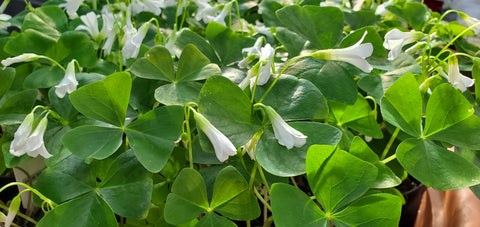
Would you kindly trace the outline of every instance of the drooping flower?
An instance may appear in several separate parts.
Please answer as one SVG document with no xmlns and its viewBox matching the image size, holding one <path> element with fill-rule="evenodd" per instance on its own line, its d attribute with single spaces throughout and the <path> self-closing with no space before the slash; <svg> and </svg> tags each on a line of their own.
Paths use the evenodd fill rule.
<svg viewBox="0 0 480 227">
<path fill-rule="evenodd" d="M 256 55 L 260 55 L 261 51 L 261 49 L 264 39 L 262 38 L 258 38 L 255 43 L 254 46 L 242 49 L 242 53 L 246 53 L 247 57 L 241 60 L 238 64 L 238 66 L 242 68 L 246 68 L 250 62 L 254 60 L 254 58 Z"/>
<path fill-rule="evenodd" d="M 480 22 L 480 20 L 474 17 L 472 17 L 462 12 L 458 12 L 458 15 L 464 20 L 468 27 L 469 27 Z M 472 28 L 472 29 L 475 34 L 480 34 L 480 26 L 476 26 Z"/>
<path fill-rule="evenodd" d="M 130 4 L 132 8 L 132 12 L 134 16 L 141 12 L 150 12 L 157 16 L 161 13 L 162 9 L 172 5 L 172 1 L 156 0 L 132 0 Z M 174 2 L 173 5 L 175 4 Z"/>
<path fill-rule="evenodd" d="M 21 201 L 21 199 L 20 195 L 17 195 L 17 196 L 13 198 L 8 209 L 8 212 L 4 222 L 5 222 L 5 227 L 10 227 L 15 217 L 17 212 L 19 209 Z"/>
<path fill-rule="evenodd" d="M 263 130 L 261 130 L 254 134 L 254 135 L 246 144 L 242 146 L 244 150 L 249 156 L 252 159 L 250 160 L 255 160 L 255 151 L 256 145 L 258 141 L 263 133 Z"/>
<path fill-rule="evenodd" d="M 198 21 L 202 21 L 205 23 L 209 23 L 210 21 L 214 21 L 223 25 L 225 25 L 225 21 L 224 20 L 230 11 L 232 4 L 232 2 L 229 3 L 224 5 L 219 5 L 213 6 L 209 4 L 210 0 L 196 0 L 194 1 L 198 8 L 195 18 Z"/>
<path fill-rule="evenodd" d="M 69 17 L 69 19 L 73 20 L 74 19 L 78 17 L 77 11 L 82 3 L 83 3 L 83 0 L 66 0 L 66 4 L 62 4 L 60 5 L 61 7 L 64 6 L 67 13 Z"/>
<path fill-rule="evenodd" d="M 75 60 L 72 60 L 67 66 L 67 67 L 64 78 L 62 80 L 59 84 L 55 86 L 55 92 L 58 97 L 62 98 L 64 97 L 66 93 L 71 93 L 76 90 L 78 83 L 75 77 Z"/>
<path fill-rule="evenodd" d="M 306 142 L 307 136 L 292 127 L 285 122 L 282 118 L 272 107 L 263 105 L 266 114 L 271 121 L 275 136 L 279 144 L 284 146 L 288 149 L 295 147 L 299 148 L 303 146 Z"/>
<path fill-rule="evenodd" d="M 448 61 L 448 73 L 447 78 L 448 80 L 452 85 L 454 87 L 461 90 L 463 92 L 467 90 L 467 86 L 468 87 L 474 86 L 475 80 L 465 76 L 460 73 L 458 63 L 458 59 L 455 57 L 450 57 Z"/>
<path fill-rule="evenodd" d="M 5 30 L 12 24 L 8 21 L 11 19 L 11 16 L 6 14 L 0 14 L 0 30 Z"/>
<path fill-rule="evenodd" d="M 413 31 L 407 32 L 403 32 L 395 28 L 395 29 L 390 30 L 385 36 L 385 40 L 383 44 L 384 47 L 388 50 L 390 50 L 388 57 L 389 60 L 393 60 L 397 58 L 399 55 L 402 49 L 402 47 L 406 45 L 414 42 L 424 37 L 425 35 L 421 32 Z"/>
<path fill-rule="evenodd" d="M 119 32 L 119 28 L 120 27 L 115 24 L 115 19 L 113 15 L 108 8 L 109 7 L 104 7 L 102 10 L 102 14 L 103 24 L 102 29 L 100 33 L 106 35 L 107 37 L 104 44 L 103 49 L 105 54 L 108 55 L 110 54 L 112 47 L 117 35 Z"/>
<path fill-rule="evenodd" d="M 259 62 L 247 72 L 247 76 L 244 79 L 239 85 L 240 88 L 245 89 L 248 84 L 250 84 L 250 88 L 253 88 L 255 81 L 257 85 L 263 85 L 267 83 L 270 78 L 272 65 L 274 60 L 275 50 L 271 45 L 267 43 L 264 47 L 260 48 L 259 58 Z M 255 49 L 251 51 L 256 51 Z"/>
<path fill-rule="evenodd" d="M 365 32 L 360 40 L 352 46 L 340 49 L 334 49 L 318 50 L 311 54 L 311 56 L 318 59 L 331 60 L 343 61 L 351 64 L 355 66 L 368 74 L 374 68 L 364 59 L 370 56 L 373 52 L 373 45 L 370 43 L 362 43 L 364 39 L 367 34 L 367 30 Z"/>
<path fill-rule="evenodd" d="M 1 63 L 4 67 L 2 68 L 4 69 L 12 64 L 22 62 L 30 62 L 35 60 L 41 57 L 41 56 L 31 53 L 25 53 L 20 55 L 2 60 Z"/>
<path fill-rule="evenodd" d="M 194 112 L 194 118 L 198 126 L 206 135 L 209 139 L 214 148 L 216 156 L 219 161 L 223 162 L 227 160 L 229 156 L 233 156 L 237 154 L 236 148 L 228 138 L 221 132 L 216 128 L 201 114 L 195 111 Z"/>
<path fill-rule="evenodd" d="M 388 12 L 387 8 L 388 6 L 393 4 L 394 2 L 392 0 L 388 0 L 377 6 L 375 13 L 376 14 L 381 16 L 385 16 Z"/>
<path fill-rule="evenodd" d="M 37 157 L 39 154 L 45 158 L 50 158 L 52 155 L 46 150 L 43 138 L 48 122 L 47 116 L 46 114 L 34 128 L 34 113 L 32 112 L 28 114 L 15 133 L 14 138 L 11 144 L 9 152 L 15 156 L 20 156 L 24 154 L 27 154 L 32 157 Z"/>
<path fill-rule="evenodd" d="M 139 53 L 140 47 L 148 31 L 151 22 L 147 22 L 142 25 L 134 35 L 130 39 L 126 40 L 126 42 L 122 49 L 122 54 L 124 58 L 124 59 L 135 58 L 137 57 Z"/>
</svg>

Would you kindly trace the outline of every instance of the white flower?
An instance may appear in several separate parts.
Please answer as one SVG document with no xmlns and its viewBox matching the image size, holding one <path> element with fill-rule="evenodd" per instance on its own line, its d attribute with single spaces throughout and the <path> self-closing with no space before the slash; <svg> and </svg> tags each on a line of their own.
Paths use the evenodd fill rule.
<svg viewBox="0 0 480 227">
<path fill-rule="evenodd" d="M 255 160 L 255 151 L 256 145 L 258 141 L 263 133 L 263 130 L 260 130 L 244 145 L 242 147 L 247 154 L 248 154 L 251 159 L 251 160 Z"/>
<path fill-rule="evenodd" d="M 242 68 L 246 68 L 251 61 L 253 61 L 253 57 L 256 55 L 260 55 L 263 42 L 264 39 L 261 37 L 257 39 L 254 45 L 254 46 L 242 49 L 242 53 L 246 53 L 247 57 L 241 60 L 238 64 L 239 67 Z"/>
<path fill-rule="evenodd" d="M 421 32 L 412 31 L 408 32 L 403 32 L 395 28 L 386 33 L 385 38 L 383 45 L 387 50 L 390 50 L 388 57 L 389 60 L 393 60 L 397 58 L 399 55 L 402 49 L 402 47 L 406 45 L 414 42 L 424 37 L 425 35 Z"/>
<path fill-rule="evenodd" d="M 153 14 L 157 16 L 161 14 L 161 9 L 166 7 L 165 2 L 162 0 L 133 0 L 131 3 L 131 7 L 133 15 L 135 15 L 141 12 L 152 12 Z"/>
<path fill-rule="evenodd" d="M 6 14 L 0 14 L 0 30 L 6 30 L 11 24 L 11 23 L 7 21 L 11 19 L 11 16 Z"/>
<path fill-rule="evenodd" d="M 62 98 L 64 97 L 66 93 L 71 93 L 76 90 L 78 83 L 75 77 L 75 60 L 72 60 L 67 66 L 67 67 L 64 78 L 62 80 L 59 84 L 55 86 L 55 92 L 58 97 Z"/>
<path fill-rule="evenodd" d="M 248 84 L 250 84 L 250 88 L 253 88 L 255 81 L 257 85 L 263 85 L 267 83 L 271 75 L 271 71 L 275 49 L 271 45 L 267 43 L 264 47 L 260 48 L 260 58 L 258 63 L 248 71 L 247 75 L 244 79 L 239 85 L 240 88 L 245 89 Z M 252 49 L 253 52 L 258 50 Z"/>
<path fill-rule="evenodd" d="M 272 107 L 268 106 L 264 106 L 265 111 L 272 124 L 275 136 L 279 144 L 284 146 L 288 149 L 295 147 L 299 148 L 303 146 L 306 142 L 307 136 L 292 127 L 285 122 L 281 117 Z"/>
<path fill-rule="evenodd" d="M 458 61 L 456 57 L 450 57 L 448 61 L 448 74 L 447 78 L 448 80 L 452 85 L 454 87 L 461 90 L 463 92 L 467 90 L 467 86 L 468 87 L 474 86 L 475 80 L 465 76 L 461 74 L 459 70 Z"/>
<path fill-rule="evenodd" d="M 362 43 L 364 39 L 367 34 L 366 30 L 361 39 L 356 43 L 352 46 L 340 49 L 336 49 L 318 50 L 310 55 L 318 59 L 343 61 L 351 64 L 355 66 L 368 74 L 374 68 L 364 59 L 370 56 L 373 52 L 373 47 L 371 43 Z"/>
<path fill-rule="evenodd" d="M 458 15 L 464 20 L 468 27 L 469 27 L 480 22 L 480 20 L 476 18 L 470 16 L 462 12 L 458 12 Z M 472 28 L 472 29 L 475 34 L 480 34 L 480 26 L 476 26 Z"/>
<path fill-rule="evenodd" d="M 45 158 L 49 158 L 53 155 L 49 154 L 44 145 L 43 136 L 47 126 L 48 121 L 47 116 L 43 117 L 35 128 L 33 127 L 34 119 L 34 113 L 32 112 L 28 114 L 15 133 L 14 138 L 11 144 L 9 152 L 15 156 L 20 156 L 26 153 L 32 157 L 37 157 L 39 154 Z"/>
<path fill-rule="evenodd" d="M 119 32 L 119 26 L 116 26 L 115 21 L 113 14 L 109 11 L 108 7 L 104 7 L 102 10 L 102 14 L 103 24 L 100 34 L 107 37 L 107 38 L 102 49 L 103 49 L 105 54 L 108 55 L 110 54 L 112 47 L 116 37 Z"/>
<path fill-rule="evenodd" d="M 196 122 L 198 126 L 206 135 L 209 139 L 214 148 L 216 156 L 219 161 L 223 162 L 227 160 L 229 156 L 233 156 L 237 154 L 236 148 L 228 138 L 217 129 L 201 114 L 195 111 L 194 112 L 194 117 Z"/>
<path fill-rule="evenodd" d="M 217 11 L 217 7 L 213 6 L 212 6 L 209 4 L 210 0 L 194 0 L 194 2 L 198 7 L 197 13 L 195 14 L 195 18 L 198 22 L 199 21 L 203 20 L 203 22 L 207 23 L 211 21 L 212 18 L 216 15 Z"/>
<path fill-rule="evenodd" d="M 198 7 L 197 14 L 196 12 L 195 18 L 198 22 L 199 21 L 203 20 L 204 23 L 209 23 L 210 21 L 214 21 L 223 25 L 225 25 L 225 23 L 224 19 L 228 14 L 230 11 L 232 4 L 232 2 L 229 3 L 223 6 L 222 10 L 219 13 L 219 7 L 220 9 L 221 5 L 215 6 L 210 5 L 209 2 L 211 0 L 194 0 L 195 3 Z"/>
<path fill-rule="evenodd" d="M 70 19 L 72 20 L 78 17 L 77 11 L 82 3 L 83 3 L 83 0 L 66 0 L 66 4 L 65 5 L 63 4 L 60 6 L 65 6 L 66 11 Z"/>
<path fill-rule="evenodd" d="M 130 39 L 126 40 L 126 42 L 122 49 L 122 54 L 125 60 L 131 58 L 135 58 L 138 56 L 141 45 L 148 31 L 151 22 L 147 22 L 142 25 L 134 35 Z"/>
<path fill-rule="evenodd" d="M 15 217 L 17 212 L 19 209 L 21 201 L 21 198 L 18 194 L 17 196 L 13 198 L 8 209 L 8 213 L 4 220 L 5 226 L 6 227 L 10 227 Z M 3 212 L 2 215 L 3 216 L 4 216 Z"/>
<path fill-rule="evenodd" d="M 100 40 L 104 38 L 103 34 L 100 34 L 98 27 L 97 15 L 93 12 L 90 12 L 85 15 L 80 16 L 80 18 L 85 25 L 80 25 L 74 30 L 84 30 L 88 32 L 92 37 L 95 40 Z"/>
<path fill-rule="evenodd" d="M 382 16 L 385 16 L 387 13 L 388 12 L 387 7 L 388 6 L 394 3 L 393 2 L 392 0 L 388 0 L 390 1 L 386 1 L 379 5 L 378 6 L 376 9 L 375 14 Z"/>
<path fill-rule="evenodd" d="M 35 60 L 41 57 L 41 56 L 31 53 L 26 53 L 20 55 L 2 60 L 1 63 L 4 67 L 2 68 L 4 69 L 12 64 L 22 62 L 30 62 Z"/>
</svg>

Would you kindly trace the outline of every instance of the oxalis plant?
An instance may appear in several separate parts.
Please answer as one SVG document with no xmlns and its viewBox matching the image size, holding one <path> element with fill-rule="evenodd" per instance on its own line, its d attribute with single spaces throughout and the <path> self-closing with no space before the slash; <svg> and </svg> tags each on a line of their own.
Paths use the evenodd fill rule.
<svg viewBox="0 0 480 227">
<path fill-rule="evenodd" d="M 442 14 L 430 11 L 422 2 L 403 0 L 373 1 L 265 0 L 261 1 L 155 0 L 109 1 L 51 0 L 36 8 L 29 6 L 17 16 L 1 14 L 0 131 L 1 162 L 0 169 L 4 176 L 18 176 L 0 190 L 21 188 L 11 197 L 3 198 L 1 219 L 7 227 L 30 223 L 39 226 L 284 226 L 397 226 L 405 199 L 402 194 L 413 181 L 438 190 L 469 188 L 480 196 L 480 149 L 479 88 L 480 68 L 479 47 L 474 44 L 480 32 L 480 21 L 462 12 L 450 10 Z M 459 15 L 466 24 L 444 21 L 446 15 Z M 10 4 L 8 0 L 0 6 L 0 14 Z M 16 172 L 22 172 L 27 178 L 20 179 Z"/>
</svg>

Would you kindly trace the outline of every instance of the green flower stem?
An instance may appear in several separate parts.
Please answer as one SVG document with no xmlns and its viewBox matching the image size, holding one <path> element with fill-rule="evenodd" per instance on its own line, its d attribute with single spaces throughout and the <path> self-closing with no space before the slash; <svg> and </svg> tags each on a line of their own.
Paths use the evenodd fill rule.
<svg viewBox="0 0 480 227">
<path fill-rule="evenodd" d="M 57 204 L 42 194 L 40 192 L 29 185 L 19 182 L 13 182 L 6 185 L 1 188 L 0 187 L 0 192 L 1 192 L 7 188 L 11 186 L 20 185 L 25 187 L 34 193 L 51 206 L 57 206 Z"/>
<path fill-rule="evenodd" d="M 385 164 L 397 158 L 396 154 L 393 154 L 393 155 L 381 161 L 381 162 Z"/>
<path fill-rule="evenodd" d="M 464 35 L 465 33 L 469 31 L 473 28 L 479 25 L 480 25 L 480 22 L 477 23 L 467 28 L 460 33 L 456 36 L 448 43 L 445 46 L 435 57 L 433 61 L 434 62 L 445 52 L 447 48 L 451 45 L 458 39 Z M 433 72 L 433 70 L 429 72 L 429 73 Z"/>
<path fill-rule="evenodd" d="M 249 186 L 249 188 L 253 188 L 253 183 L 256 175 L 257 165 L 258 167 L 258 163 L 256 160 L 255 162 L 250 175 Z"/>
<path fill-rule="evenodd" d="M 269 211 L 273 211 L 272 210 L 271 206 L 267 203 L 260 193 L 258 192 L 256 188 L 253 188 L 253 191 L 256 196 L 264 205 Z"/>
<path fill-rule="evenodd" d="M 50 114 L 63 125 L 66 126 L 64 125 L 68 125 L 69 122 L 61 117 L 59 114 L 54 111 L 50 109 L 46 109 L 48 112 Z"/>
<path fill-rule="evenodd" d="M 187 132 L 187 143 L 188 147 L 189 161 L 189 165 L 193 170 L 193 152 L 192 145 L 191 132 L 189 122 L 189 118 L 190 112 L 188 108 L 185 113 L 185 123 Z"/>
<path fill-rule="evenodd" d="M 49 57 L 40 55 L 39 58 L 48 60 L 49 61 L 55 65 L 59 67 L 64 71 L 66 71 L 66 69 L 59 63 L 53 59 Z"/>
<path fill-rule="evenodd" d="M 239 5 L 237 0 L 234 0 L 236 7 L 236 11 L 238 19 L 238 20 L 240 27 L 240 32 L 243 32 L 243 23 L 241 22 L 241 18 L 240 14 Z"/>
<path fill-rule="evenodd" d="M 455 12 L 456 13 L 460 12 L 459 11 L 452 9 L 448 9 L 450 10 L 445 11 L 439 19 L 439 21 L 442 21 L 445 16 L 449 14 Z"/>
<path fill-rule="evenodd" d="M 258 102 L 261 103 L 266 96 L 271 90 L 281 76 L 288 67 L 289 66 L 294 62 L 301 58 L 305 57 L 307 57 L 303 55 L 292 58 L 287 64 L 286 64 L 277 76 L 273 82 L 261 98 Z"/>
<path fill-rule="evenodd" d="M 185 118 L 185 125 L 187 137 L 187 143 L 189 155 L 189 165 L 193 170 L 193 153 L 192 142 L 192 138 L 189 121 L 191 111 L 195 111 L 195 110 L 192 106 L 192 105 L 198 107 L 198 104 L 197 104 L 193 102 L 190 102 L 186 104 L 184 108 Z"/>
<path fill-rule="evenodd" d="M 290 181 L 291 180 L 293 185 L 297 188 L 299 188 L 298 185 L 295 180 L 294 177 L 290 177 Z"/>
<path fill-rule="evenodd" d="M 16 215 L 36 225 L 38 222 L 29 216 L 24 214 L 19 211 L 17 211 Z M 8 211 L 8 207 L 5 205 L 1 203 L 0 204 L 0 208 L 4 210 Z"/>
<path fill-rule="evenodd" d="M 258 170 L 260 174 L 262 180 L 268 192 L 269 193 L 270 193 L 270 189 L 268 183 L 264 174 L 263 171 L 262 167 L 260 165 L 256 166 L 258 167 Z"/>
<path fill-rule="evenodd" d="M 396 128 L 390 139 L 383 152 L 380 158 L 380 160 L 384 160 L 390 149 L 400 130 L 399 128 Z"/>
</svg>

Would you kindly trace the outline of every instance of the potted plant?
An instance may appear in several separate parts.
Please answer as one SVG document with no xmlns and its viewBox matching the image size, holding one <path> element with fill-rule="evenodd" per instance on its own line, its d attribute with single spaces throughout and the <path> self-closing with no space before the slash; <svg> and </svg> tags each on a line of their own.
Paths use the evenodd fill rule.
<svg viewBox="0 0 480 227">
<path fill-rule="evenodd" d="M 480 75 L 479 48 L 465 38 L 476 35 L 479 22 L 463 12 L 451 10 L 443 14 L 431 12 L 423 3 L 407 0 L 367 1 L 255 1 L 153 0 L 111 1 L 51 0 L 36 8 L 29 6 L 15 17 L 3 16 L 0 56 L 3 68 L 0 72 L 0 114 L 2 161 L 5 170 L 25 165 L 35 157 L 46 166 L 36 174 L 29 173 L 32 183 L 18 181 L 4 185 L 0 191 L 19 185 L 24 187 L 5 204 L 2 219 L 7 227 L 22 219 L 38 226 L 271 226 L 395 226 L 399 224 L 405 193 L 412 182 L 439 190 L 449 190 L 472 187 L 475 191 L 480 183 L 478 161 L 480 122 L 477 112 L 479 93 L 475 81 Z M 39 210 L 26 216 L 21 203 L 30 191 Z M 456 13 L 464 19 L 468 26 L 442 20 L 449 13 Z M 4 30 L 10 26 L 18 29 L 9 33 Z M 461 72 L 471 72 L 471 77 L 463 76 Z"/>
</svg>

